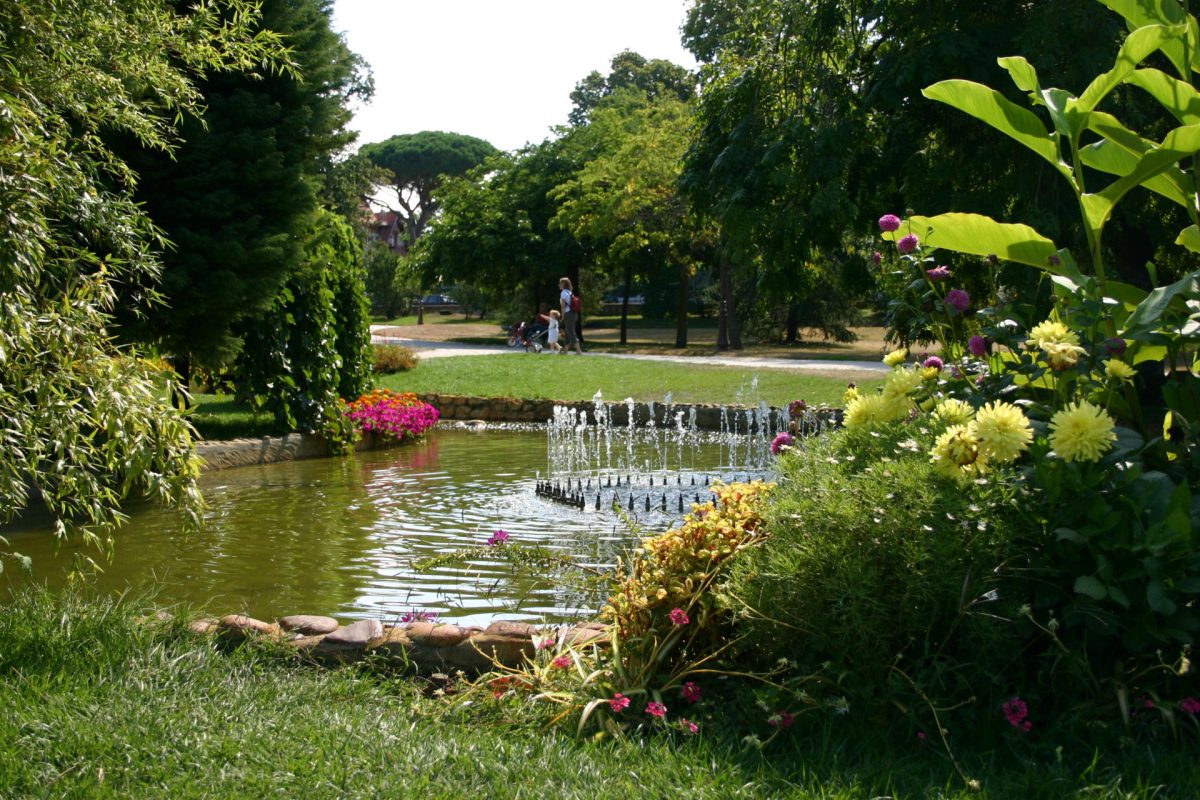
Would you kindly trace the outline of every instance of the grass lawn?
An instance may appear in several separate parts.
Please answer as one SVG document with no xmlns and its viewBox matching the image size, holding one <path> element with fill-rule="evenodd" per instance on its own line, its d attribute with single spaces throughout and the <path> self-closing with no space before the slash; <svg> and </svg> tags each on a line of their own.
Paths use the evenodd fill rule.
<svg viewBox="0 0 1200 800">
<path fill-rule="evenodd" d="M 815 404 L 839 405 L 850 377 L 825 377 L 772 369 L 751 369 L 602 358 L 517 353 L 425 359 L 412 371 L 378 377 L 379 386 L 399 391 L 572 400 L 592 399 L 598 389 L 610 401 L 630 397 L 643 401 L 661 401 L 669 391 L 676 402 L 717 403 L 754 402 L 760 399 L 779 407 L 799 398 Z M 856 382 L 871 389 L 881 382 L 873 376 Z M 751 387 L 757 378 L 757 390 Z"/>
<path fill-rule="evenodd" d="M 272 415 L 253 412 L 251 408 L 229 396 L 197 393 L 192 396 L 193 404 L 189 419 L 202 439 L 214 440 L 279 435 L 286 432 L 278 426 Z"/>
<path fill-rule="evenodd" d="M 592 742 L 541 729 L 532 721 L 545 718 L 535 710 L 523 726 L 510 725 L 482 706 L 451 710 L 445 701 L 421 696 L 419 681 L 352 668 L 328 671 L 296 664 L 266 648 L 246 647 L 228 653 L 173 626 L 155 630 L 136 624 L 137 602 L 82 601 L 74 593 L 59 598 L 27 593 L 0 606 L 0 795 L 9 798 L 75 797 L 252 798 L 544 798 L 808 798 L 819 800 L 862 798 L 1090 798 L 1192 798 L 1200 776 L 1190 745 L 1126 741 L 1105 752 L 1067 737 L 1017 741 L 999 750 L 955 753 L 966 773 L 981 782 L 982 791 L 969 791 L 943 751 L 871 726 L 866 713 L 793 728 L 761 749 L 742 743 L 749 731 L 766 737 L 770 729 L 763 724 L 747 729 L 715 704 L 697 737 L 639 731 L 619 741 Z"/>
</svg>

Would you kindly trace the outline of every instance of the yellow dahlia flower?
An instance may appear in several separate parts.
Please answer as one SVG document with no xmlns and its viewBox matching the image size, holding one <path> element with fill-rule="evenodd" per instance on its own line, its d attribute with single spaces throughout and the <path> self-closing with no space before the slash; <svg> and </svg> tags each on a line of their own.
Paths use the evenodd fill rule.
<svg viewBox="0 0 1200 800">
<path fill-rule="evenodd" d="M 985 474 L 987 470 L 986 458 L 980 452 L 980 443 L 974 431 L 974 425 L 954 425 L 947 429 L 936 441 L 931 454 L 931 460 L 937 470 L 946 476 L 961 480 L 967 480 L 977 475 Z"/>
<path fill-rule="evenodd" d="M 843 396 L 843 407 L 845 407 L 861 396 L 858 390 L 855 386 L 849 386 L 846 390 Z"/>
<path fill-rule="evenodd" d="M 980 444 L 980 451 L 987 460 L 1001 463 L 1013 461 L 1027 448 L 1033 437 L 1032 427 L 1023 412 L 1014 405 L 999 401 L 995 401 L 985 405 L 977 412 L 974 422 L 974 430 Z"/>
<path fill-rule="evenodd" d="M 1114 358 L 1105 361 L 1105 372 L 1108 377 L 1123 381 L 1132 379 L 1136 373 L 1134 369 L 1123 361 Z"/>
<path fill-rule="evenodd" d="M 917 369 L 893 369 L 886 378 L 882 393 L 884 397 L 892 401 L 905 399 L 909 395 L 921 387 L 924 378 Z"/>
<path fill-rule="evenodd" d="M 961 400 L 949 398 L 940 402 L 933 412 L 933 416 L 946 425 L 965 425 L 973 419 L 975 411 L 971 405 Z"/>
<path fill-rule="evenodd" d="M 846 406 L 844 414 L 844 423 L 847 428 L 861 427 L 870 428 L 895 420 L 902 416 L 906 410 L 904 406 L 888 399 L 878 394 L 870 394 L 859 397 Z"/>
<path fill-rule="evenodd" d="M 890 352 L 884 356 L 882 360 L 884 364 L 890 367 L 895 367 L 904 362 L 907 356 L 908 352 L 906 348 L 901 348 Z"/>
<path fill-rule="evenodd" d="M 1042 344 L 1042 349 L 1046 354 L 1048 362 L 1052 369 L 1060 371 L 1074 367 L 1078 362 L 1079 358 L 1087 352 L 1080 346 L 1066 342 Z"/>
<path fill-rule="evenodd" d="M 1063 343 L 1075 345 L 1079 344 L 1078 335 L 1061 322 L 1048 319 L 1037 325 L 1030 331 L 1026 346 L 1030 348 L 1038 348 L 1045 349 L 1047 344 L 1056 344 Z"/>
<path fill-rule="evenodd" d="M 1071 404 L 1051 417 L 1049 442 L 1056 453 L 1067 462 L 1098 461 L 1111 447 L 1116 438 L 1113 419 L 1102 409 L 1086 401 Z"/>
</svg>

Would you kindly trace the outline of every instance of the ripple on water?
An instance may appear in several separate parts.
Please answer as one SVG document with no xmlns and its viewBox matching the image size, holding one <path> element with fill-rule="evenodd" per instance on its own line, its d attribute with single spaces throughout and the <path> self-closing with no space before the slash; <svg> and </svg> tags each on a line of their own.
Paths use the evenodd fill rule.
<svg viewBox="0 0 1200 800">
<path fill-rule="evenodd" d="M 562 619 L 591 612 L 600 600 L 550 581 L 517 574 L 502 557 L 486 557 L 420 571 L 414 565 L 425 559 L 484 544 L 496 529 L 508 530 L 513 543 L 535 544 L 571 556 L 593 570 L 607 567 L 638 538 L 608 511 L 575 510 L 536 497 L 536 477 L 546 471 L 545 434 L 539 431 L 493 431 L 435 430 L 422 441 L 398 449 L 359 454 L 343 459 L 314 460 L 229 470 L 205 476 L 201 483 L 208 505 L 203 530 L 186 534 L 174 512 L 148 507 L 133 510 L 129 524 L 117 533 L 116 558 L 93 583 L 100 592 L 155 585 L 161 602 L 200 604 L 215 613 L 242 612 L 266 619 L 290 613 L 332 613 L 344 619 L 372 617 L 392 620 L 414 610 L 435 611 L 439 617 L 477 625 L 498 616 L 515 620 Z M 6 531 L 12 549 L 34 558 L 33 578 L 8 570 L 0 574 L 0 587 L 38 580 L 59 587 L 78 547 L 68 544 L 55 551 L 47 528 Z M 651 531 L 666 527 L 667 520 L 656 515 Z"/>
</svg>

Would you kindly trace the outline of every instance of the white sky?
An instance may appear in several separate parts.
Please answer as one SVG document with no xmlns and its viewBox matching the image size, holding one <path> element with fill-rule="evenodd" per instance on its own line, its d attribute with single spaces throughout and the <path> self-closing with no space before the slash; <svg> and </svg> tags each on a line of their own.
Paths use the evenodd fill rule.
<svg viewBox="0 0 1200 800">
<path fill-rule="evenodd" d="M 565 123 L 571 107 L 569 95 L 577 82 L 594 69 L 607 76 L 612 56 L 628 48 L 649 59 L 662 58 L 694 70 L 695 61 L 678 40 L 688 0 L 335 0 L 334 29 L 345 33 L 348 46 L 372 66 L 376 92 L 369 106 L 357 109 L 352 125 L 360 134 L 358 144 L 381 141 L 396 134 L 441 130 L 480 137 L 508 151 L 549 137 L 551 126 Z"/>
</svg>

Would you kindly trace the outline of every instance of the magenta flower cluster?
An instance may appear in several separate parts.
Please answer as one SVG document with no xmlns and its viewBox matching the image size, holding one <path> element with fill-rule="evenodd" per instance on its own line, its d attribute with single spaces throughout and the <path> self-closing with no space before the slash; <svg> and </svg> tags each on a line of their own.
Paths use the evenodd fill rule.
<svg viewBox="0 0 1200 800">
<path fill-rule="evenodd" d="M 965 290 L 959 289 L 952 289 L 946 293 L 945 300 L 945 304 L 957 310 L 960 314 L 966 312 L 970 305 L 970 296 Z"/>
<path fill-rule="evenodd" d="M 684 610 L 680 608 L 674 608 L 669 613 L 669 618 L 672 623 L 678 626 L 689 625 L 690 619 Z"/>
<path fill-rule="evenodd" d="M 946 265 L 941 265 L 926 271 L 927 276 L 930 281 L 935 282 L 941 281 L 947 279 L 951 276 L 951 270 Z"/>
<path fill-rule="evenodd" d="M 780 433 L 775 437 L 770 446 L 770 452 L 774 455 L 778 455 L 786 448 L 790 448 L 794 446 L 794 437 L 789 433 L 785 431 Z"/>
<path fill-rule="evenodd" d="M 488 540 L 487 538 L 486 544 L 493 547 L 502 545 L 506 543 L 510 537 L 510 534 L 506 531 L 502 529 L 497 529 Z"/>
<path fill-rule="evenodd" d="M 438 410 L 429 404 L 412 400 L 407 397 L 390 393 L 378 392 L 363 397 L 351 404 L 348 416 L 362 431 L 376 433 L 398 440 L 417 437 L 438 422 L 440 414 Z"/>
<path fill-rule="evenodd" d="M 1032 728 L 1032 723 L 1027 719 L 1028 715 L 1028 708 L 1026 703 L 1018 697 L 1014 697 L 1003 704 L 1002 709 L 1005 716 L 1010 725 L 1022 732 L 1029 732 Z"/>
</svg>

